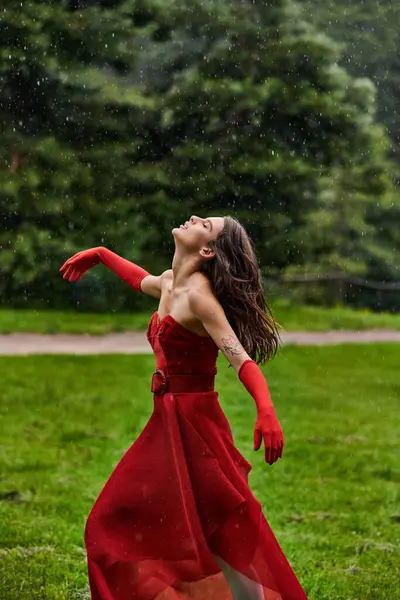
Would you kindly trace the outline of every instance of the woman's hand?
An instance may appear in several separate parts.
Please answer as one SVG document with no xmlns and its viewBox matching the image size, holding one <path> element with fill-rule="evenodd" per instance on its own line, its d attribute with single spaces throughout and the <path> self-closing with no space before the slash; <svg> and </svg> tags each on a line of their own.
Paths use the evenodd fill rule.
<svg viewBox="0 0 400 600">
<path fill-rule="evenodd" d="M 101 246 L 79 252 L 66 261 L 60 269 L 61 272 L 65 270 L 63 278 L 72 281 L 79 281 L 88 270 L 98 264 L 101 263 L 115 273 L 126 283 L 138 292 L 145 293 L 156 297 L 160 297 L 160 277 L 153 277 L 144 269 L 138 265 L 127 260 L 103 246 Z M 146 278 L 150 279 L 146 291 L 142 290 L 141 283 Z"/>
<path fill-rule="evenodd" d="M 263 438 L 264 440 L 265 461 L 271 465 L 276 462 L 278 458 L 282 457 L 284 442 L 283 430 L 278 420 L 274 410 L 272 410 L 265 412 L 259 412 L 257 418 L 254 430 L 254 450 L 259 450 Z"/>
<path fill-rule="evenodd" d="M 238 374 L 239 378 L 253 397 L 256 403 L 257 411 L 257 417 L 254 432 L 254 450 L 258 450 L 264 438 L 265 454 L 266 463 L 273 464 L 278 458 L 282 457 L 284 442 L 283 432 L 275 411 L 267 383 L 261 371 L 255 361 L 251 360 L 245 360 L 239 369 Z"/>
<path fill-rule="evenodd" d="M 61 272 L 65 271 L 62 279 L 68 279 L 70 282 L 75 281 L 79 281 L 88 270 L 101 262 L 100 253 L 101 247 L 97 247 L 79 252 L 67 260 L 59 270 Z"/>
</svg>

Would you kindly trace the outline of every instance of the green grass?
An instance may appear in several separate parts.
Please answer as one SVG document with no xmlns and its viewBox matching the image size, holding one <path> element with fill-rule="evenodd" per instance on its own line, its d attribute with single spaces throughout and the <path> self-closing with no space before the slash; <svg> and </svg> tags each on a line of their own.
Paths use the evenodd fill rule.
<svg viewBox="0 0 400 600">
<path fill-rule="evenodd" d="M 66 312 L 49 310 L 0 309 L 0 333 L 26 332 L 47 334 L 52 333 L 83 333 L 95 335 L 106 334 L 112 332 L 132 330 L 145 331 L 151 312 L 107 314 Z M 286 331 L 322 331 L 343 329 L 356 330 L 363 330 L 376 328 L 400 330 L 400 314 L 396 315 L 388 313 L 374 313 L 369 310 L 356 310 L 349 308 L 329 308 L 300 305 L 295 305 L 283 300 L 278 300 L 269 304 L 275 318 Z M 154 310 L 158 306 L 154 302 Z"/>
<path fill-rule="evenodd" d="M 399 408 L 400 388 L 398 373 L 400 349 L 397 343 L 369 345 L 343 345 L 323 347 L 285 347 L 266 368 L 270 388 L 285 435 L 284 457 L 271 467 L 264 462 L 262 451 L 252 451 L 255 404 L 222 357 L 216 387 L 239 450 L 254 465 L 249 480 L 254 494 L 262 503 L 269 523 L 311 600 L 398 600 L 400 524 Z M 154 356 L 109 356 L 58 356 L 0 357 L 0 365 L 3 381 L 0 390 L 0 494 L 0 587 L 2 600 L 82 600 L 88 598 L 83 533 L 86 516 L 117 461 L 142 430 L 154 406 L 149 384 L 154 362 Z"/>
<path fill-rule="evenodd" d="M 31 333 L 50 334 L 63 333 L 100 335 L 115 332 L 134 330 L 142 331 L 146 330 L 150 314 L 149 312 L 115 314 L 111 313 L 84 313 L 50 310 L 20 309 L 0 309 L 0 333 L 5 334 L 27 332 Z"/>
</svg>

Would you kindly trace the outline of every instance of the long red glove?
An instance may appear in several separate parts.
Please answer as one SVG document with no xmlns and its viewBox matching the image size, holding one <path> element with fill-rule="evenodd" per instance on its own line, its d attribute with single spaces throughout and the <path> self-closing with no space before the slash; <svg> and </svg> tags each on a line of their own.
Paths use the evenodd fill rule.
<svg viewBox="0 0 400 600">
<path fill-rule="evenodd" d="M 67 260 L 60 269 L 60 273 L 64 271 L 63 279 L 69 279 L 69 281 L 79 281 L 88 270 L 101 262 L 120 277 L 126 283 L 134 289 L 141 292 L 141 282 L 149 273 L 141 267 L 123 258 L 104 247 L 97 247 L 79 252 Z"/>
<path fill-rule="evenodd" d="M 284 442 L 283 430 L 277 418 L 266 381 L 261 371 L 255 361 L 251 360 L 247 360 L 242 363 L 237 375 L 254 399 L 257 407 L 257 418 L 254 431 L 254 450 L 259 450 L 262 439 L 264 439 L 265 453 L 265 461 L 272 465 L 278 458 L 282 457 Z"/>
</svg>

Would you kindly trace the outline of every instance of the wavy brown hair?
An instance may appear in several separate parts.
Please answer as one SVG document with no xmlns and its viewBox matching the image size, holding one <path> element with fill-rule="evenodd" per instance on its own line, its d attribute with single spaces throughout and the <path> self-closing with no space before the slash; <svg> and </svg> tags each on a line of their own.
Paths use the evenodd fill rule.
<svg viewBox="0 0 400 600">
<path fill-rule="evenodd" d="M 266 301 L 263 290 L 261 274 L 256 257 L 253 244 L 245 229 L 238 220 L 229 216 L 224 216 L 224 228 L 215 241 L 210 241 L 208 245 L 215 251 L 215 257 L 202 263 L 199 270 L 207 276 L 211 283 L 212 291 L 222 306 L 229 322 L 243 347 L 251 358 L 258 364 L 264 364 L 273 358 L 277 351 L 280 339 L 278 329 L 280 325 L 276 322 Z"/>
</svg>

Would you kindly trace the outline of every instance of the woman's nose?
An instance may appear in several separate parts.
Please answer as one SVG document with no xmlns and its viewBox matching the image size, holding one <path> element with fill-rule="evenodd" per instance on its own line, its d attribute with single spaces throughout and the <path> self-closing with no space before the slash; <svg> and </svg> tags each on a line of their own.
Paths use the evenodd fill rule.
<svg viewBox="0 0 400 600">
<path fill-rule="evenodd" d="M 195 222 L 196 218 L 196 216 L 192 215 L 190 218 L 190 222 L 193 223 Z"/>
</svg>

